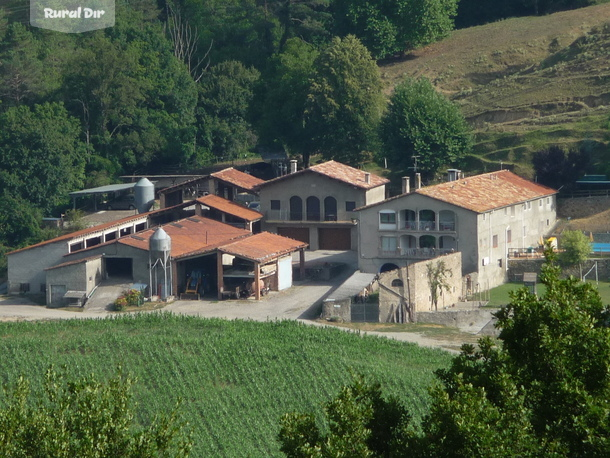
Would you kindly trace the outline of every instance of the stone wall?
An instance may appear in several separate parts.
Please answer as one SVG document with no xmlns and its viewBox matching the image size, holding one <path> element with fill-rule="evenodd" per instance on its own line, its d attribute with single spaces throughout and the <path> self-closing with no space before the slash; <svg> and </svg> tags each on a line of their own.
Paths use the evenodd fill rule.
<svg viewBox="0 0 610 458">
<path fill-rule="evenodd" d="M 403 268 L 380 274 L 379 279 L 379 322 L 390 322 L 416 320 L 418 312 L 434 310 L 427 273 L 427 265 L 435 265 L 441 261 L 445 263 L 445 267 L 454 274 L 445 278 L 449 285 L 449 291 L 443 290 L 441 294 L 437 305 L 439 309 L 449 307 L 458 302 L 462 294 L 463 280 L 461 274 L 462 270 L 461 253 L 457 252 L 448 255 L 412 264 Z"/>
</svg>

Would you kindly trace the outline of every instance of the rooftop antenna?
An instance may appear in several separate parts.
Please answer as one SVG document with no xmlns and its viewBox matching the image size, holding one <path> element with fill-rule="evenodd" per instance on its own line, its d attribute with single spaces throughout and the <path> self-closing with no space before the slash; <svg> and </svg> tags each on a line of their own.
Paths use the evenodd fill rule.
<svg viewBox="0 0 610 458">
<path fill-rule="evenodd" d="M 417 165 L 417 159 L 421 156 L 416 155 L 415 154 L 412 158 L 414 162 L 414 166 L 409 168 L 412 169 L 413 169 L 414 173 L 417 173 L 418 168 Z"/>
</svg>

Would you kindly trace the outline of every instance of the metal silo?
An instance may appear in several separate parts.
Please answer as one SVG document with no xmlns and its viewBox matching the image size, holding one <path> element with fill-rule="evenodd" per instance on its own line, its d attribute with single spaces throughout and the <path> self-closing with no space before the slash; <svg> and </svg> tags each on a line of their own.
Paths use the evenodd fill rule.
<svg viewBox="0 0 610 458">
<path fill-rule="evenodd" d="M 172 283 L 171 254 L 171 238 L 160 226 L 149 239 L 149 257 L 150 295 L 159 295 L 163 300 L 172 295 Z"/>
<path fill-rule="evenodd" d="M 135 202 L 138 213 L 145 213 L 151 210 L 154 203 L 155 192 L 153 183 L 146 178 L 141 178 L 136 184 L 134 188 L 135 196 Z"/>
</svg>

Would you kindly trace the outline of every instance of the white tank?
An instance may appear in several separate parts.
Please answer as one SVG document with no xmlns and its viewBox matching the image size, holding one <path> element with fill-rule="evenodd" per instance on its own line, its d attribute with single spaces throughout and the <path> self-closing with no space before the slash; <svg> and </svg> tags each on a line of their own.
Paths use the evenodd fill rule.
<svg viewBox="0 0 610 458">
<path fill-rule="evenodd" d="M 159 227 L 149 239 L 149 248 L 153 256 L 164 257 L 163 254 L 169 254 L 171 250 L 171 238 L 163 229 Z"/>
<path fill-rule="evenodd" d="M 153 183 L 146 178 L 141 178 L 136 184 L 134 188 L 135 196 L 135 202 L 138 213 L 145 213 L 151 210 L 154 203 L 155 192 Z"/>
</svg>

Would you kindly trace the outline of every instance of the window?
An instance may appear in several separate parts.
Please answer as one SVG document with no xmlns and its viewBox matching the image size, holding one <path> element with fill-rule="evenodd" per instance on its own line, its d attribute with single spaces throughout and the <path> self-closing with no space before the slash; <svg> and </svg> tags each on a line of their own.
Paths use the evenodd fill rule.
<svg viewBox="0 0 610 458">
<path fill-rule="evenodd" d="M 486 221 L 487 217 L 487 215 L 485 212 L 483 215 L 483 221 Z"/>
<path fill-rule="evenodd" d="M 531 206 L 531 201 L 528 201 L 527 204 L 527 208 L 528 210 L 531 209 L 532 205 Z"/>
<path fill-rule="evenodd" d="M 507 239 L 507 243 L 511 243 L 512 241 L 512 231 L 509 229 L 506 234 Z"/>
<path fill-rule="evenodd" d="M 542 207 L 543 203 L 543 201 L 541 198 L 539 201 L 539 207 Z"/>
<path fill-rule="evenodd" d="M 348 212 L 352 211 L 355 209 L 356 205 L 355 201 L 346 201 L 345 204 L 345 210 Z"/>
<path fill-rule="evenodd" d="M 396 214 L 392 212 L 393 213 L 380 213 L 380 223 L 383 224 L 396 224 Z"/>
<path fill-rule="evenodd" d="M 498 246 L 498 237 L 497 235 L 493 235 L 493 239 L 492 237 L 493 243 L 492 241 L 493 245 L 493 248 L 497 248 Z"/>
<path fill-rule="evenodd" d="M 400 279 L 394 279 L 391 284 L 392 287 L 403 287 L 403 281 Z"/>
<path fill-rule="evenodd" d="M 77 242 L 79 243 L 72 244 L 69 249 L 70 253 L 80 250 L 82 250 L 84 247 L 83 242 Z"/>
<path fill-rule="evenodd" d="M 279 210 L 281 209 L 280 200 L 271 200 L 270 202 L 270 206 L 271 210 Z"/>
<path fill-rule="evenodd" d="M 550 197 L 547 197 L 546 201 L 547 205 L 550 204 Z"/>
<path fill-rule="evenodd" d="M 303 210 L 302 199 L 298 196 L 292 196 L 290 199 L 290 221 L 303 221 Z"/>
<path fill-rule="evenodd" d="M 331 196 L 329 196 L 324 199 L 324 221 L 337 221 L 337 202 L 335 198 Z"/>
<path fill-rule="evenodd" d="M 550 221 L 548 218 L 546 221 L 546 225 L 547 227 L 550 226 Z"/>
<path fill-rule="evenodd" d="M 508 207 L 505 207 L 504 210 L 504 214 L 507 215 L 508 215 Z"/>
<path fill-rule="evenodd" d="M 40 286 L 40 293 L 46 293 L 46 285 L 45 283 L 41 283 Z"/>
<path fill-rule="evenodd" d="M 307 214 L 306 216 L 308 221 L 320 221 L 320 199 L 314 196 L 309 196 L 306 200 L 306 210 Z"/>
<path fill-rule="evenodd" d="M 511 209 L 511 216 L 513 216 L 514 218 L 515 214 L 515 206 L 512 206 Z"/>
<path fill-rule="evenodd" d="M 382 251 L 387 252 L 395 252 L 397 249 L 397 241 L 396 237 L 381 237 L 381 241 Z"/>
<path fill-rule="evenodd" d="M 20 292 L 22 293 L 26 293 L 30 291 L 30 284 L 28 283 L 20 283 Z"/>
</svg>

